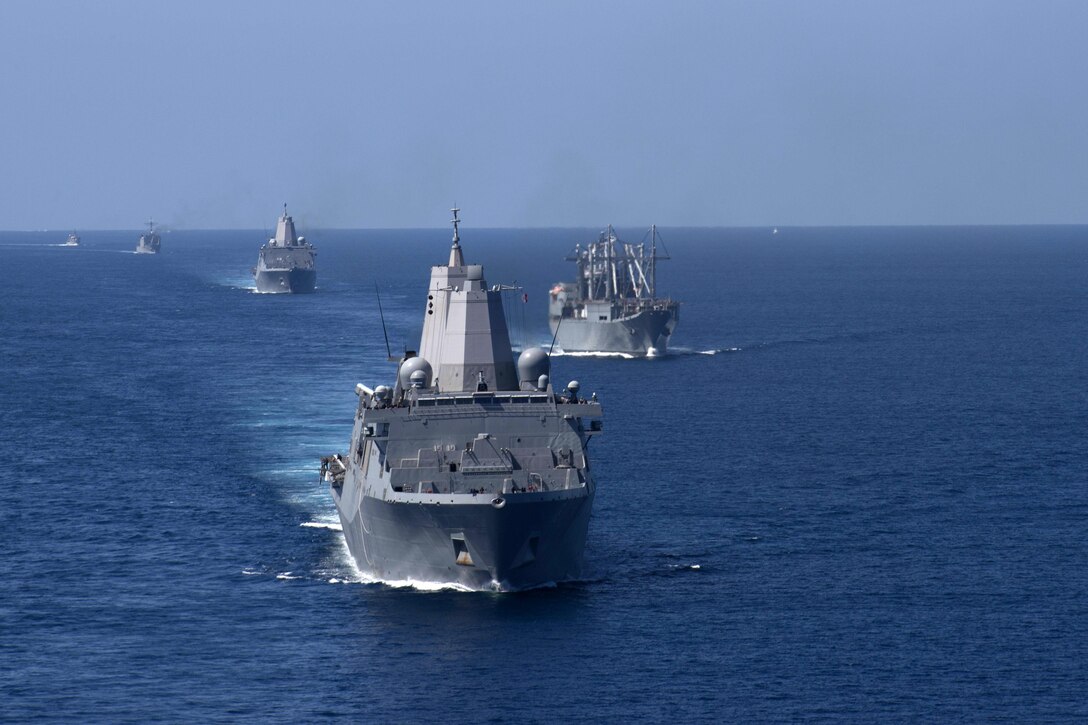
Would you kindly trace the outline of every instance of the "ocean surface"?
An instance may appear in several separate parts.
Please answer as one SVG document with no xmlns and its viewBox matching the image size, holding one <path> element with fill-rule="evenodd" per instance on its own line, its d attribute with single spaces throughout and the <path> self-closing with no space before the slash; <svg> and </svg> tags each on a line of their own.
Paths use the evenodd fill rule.
<svg viewBox="0 0 1088 725">
<path fill-rule="evenodd" d="M 394 352 L 418 345 L 430 266 L 447 259 L 450 231 L 301 230 L 318 247 L 319 291 L 310 296 L 256 295 L 249 272 L 269 231 L 171 231 L 159 256 L 132 255 L 139 232 L 82 232 L 83 248 L 59 248 L 69 231 L 0 234 L 0 682 L 0 720 L 23 722 L 535 722 L 1088 721 L 1088 227 L 893 228 L 663 229 L 671 261 L 660 264 L 659 289 L 684 301 L 670 355 L 651 360 L 559 356 L 552 362 L 555 382 L 577 379 L 605 405 L 605 432 L 590 448 L 599 485 L 581 582 L 516 594 L 434 591 L 364 581 L 349 561 L 328 492 L 317 478 L 319 456 L 347 449 L 355 405 L 354 384 L 392 381 L 374 291 L 379 288 Z M 524 287 L 506 300 L 513 340 L 547 344 L 546 291 L 574 274 L 565 254 L 597 229 L 483 230 L 462 227 L 466 260 L 485 264 L 487 280 Z M 619 229 L 630 242 L 645 231 Z"/>
</svg>

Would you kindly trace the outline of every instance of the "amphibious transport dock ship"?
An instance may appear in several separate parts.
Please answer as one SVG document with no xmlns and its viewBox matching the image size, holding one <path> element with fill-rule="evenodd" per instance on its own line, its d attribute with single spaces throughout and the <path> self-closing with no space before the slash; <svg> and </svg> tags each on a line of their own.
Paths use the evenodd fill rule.
<svg viewBox="0 0 1088 725">
<path fill-rule="evenodd" d="M 515 366 L 499 286 L 488 288 L 481 265 L 466 265 L 459 242 L 457 212 L 454 208 L 454 234 L 448 264 L 432 267 L 418 356 L 410 352 L 402 359 L 394 386 L 356 387 L 359 400 L 349 453 L 322 459 L 322 478 L 330 484 L 348 548 L 360 570 L 383 581 L 439 582 L 475 589 L 516 590 L 579 577 L 595 487 L 587 456 L 588 441 L 601 431 L 602 410 L 595 397 L 581 399 L 577 381 L 558 392 L 549 384 L 550 359 L 542 348 L 523 350 Z"/>
<path fill-rule="evenodd" d="M 671 299 L 656 297 L 656 263 L 670 257 L 658 254 L 656 225 L 651 228 L 649 254 L 644 243 L 630 244 L 618 239 L 610 224 L 596 242 L 589 243 L 583 249 L 579 244 L 567 259 L 578 263 L 578 277 L 574 283 L 557 283 L 550 291 L 549 314 L 550 329 L 559 347 L 566 352 L 620 353 L 636 356 L 656 355 L 664 352 L 678 320 L 679 303 Z"/>
<path fill-rule="evenodd" d="M 304 238 L 296 235 L 292 217 L 288 216 L 285 203 L 283 215 L 278 220 L 275 236 L 261 247 L 257 266 L 253 270 L 257 291 L 264 293 L 309 293 L 315 291 L 316 285 L 315 250 Z"/>
<path fill-rule="evenodd" d="M 138 242 L 136 249 L 136 253 L 141 254 L 156 254 L 160 251 L 161 241 L 161 237 L 155 229 L 153 221 L 148 220 L 148 231 L 140 236 Z"/>
</svg>

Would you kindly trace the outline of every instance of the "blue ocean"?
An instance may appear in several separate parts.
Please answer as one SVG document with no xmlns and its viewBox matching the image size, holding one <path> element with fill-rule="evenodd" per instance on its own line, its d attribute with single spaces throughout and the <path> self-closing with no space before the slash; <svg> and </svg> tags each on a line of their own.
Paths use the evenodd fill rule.
<svg viewBox="0 0 1088 725">
<path fill-rule="evenodd" d="M 255 294 L 249 272 L 269 231 L 170 231 L 158 256 L 132 254 L 139 232 L 82 232 L 83 247 L 60 248 L 68 232 L 0 232 L 5 283 L 0 294 L 0 720 L 18 722 L 907 722 L 1085 722 L 1088 708 L 1088 227 L 662 229 L 671 261 L 660 264 L 659 289 L 684 302 L 669 355 L 649 360 L 558 355 L 552 365 L 554 381 L 577 380 L 605 406 L 605 431 L 590 447 L 598 485 L 582 581 L 512 595 L 396 587 L 363 579 L 349 560 L 327 488 L 318 479 L 319 457 L 347 449 L 359 381 L 371 386 L 392 380 L 375 294 L 379 290 L 393 353 L 418 345 L 430 266 L 448 258 L 450 230 L 319 230 L 299 227 L 318 248 L 318 293 L 300 296 Z M 488 283 L 516 285 L 505 305 L 513 341 L 548 345 L 547 289 L 575 274 L 565 255 L 597 229 L 479 230 L 461 227 L 466 260 L 485 264 Z M 619 229 L 626 241 L 638 242 L 646 230 Z"/>
</svg>

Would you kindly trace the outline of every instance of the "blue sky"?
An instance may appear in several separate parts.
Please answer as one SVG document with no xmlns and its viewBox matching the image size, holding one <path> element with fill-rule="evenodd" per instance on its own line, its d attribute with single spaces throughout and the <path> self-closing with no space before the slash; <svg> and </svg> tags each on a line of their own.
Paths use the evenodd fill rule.
<svg viewBox="0 0 1088 725">
<path fill-rule="evenodd" d="M 442 227 L 456 201 L 468 224 L 482 227 L 644 225 L 688 226 L 1031 223 L 1088 223 L 1088 52 L 1084 47 L 1088 2 L 824 1 L 458 3 L 119 1 L 74 2 L 6 0 L 0 4 L 0 229 L 137 228 L 149 215 L 177 228 L 269 227 L 284 200 L 308 227 Z"/>
</svg>

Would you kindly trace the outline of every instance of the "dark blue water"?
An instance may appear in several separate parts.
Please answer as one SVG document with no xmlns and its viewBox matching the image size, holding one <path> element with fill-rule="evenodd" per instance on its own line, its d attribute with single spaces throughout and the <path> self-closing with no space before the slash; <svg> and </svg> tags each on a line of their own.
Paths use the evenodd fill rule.
<svg viewBox="0 0 1088 725">
<path fill-rule="evenodd" d="M 319 293 L 311 296 L 256 295 L 246 288 L 263 232 L 173 232 L 158 257 L 129 255 L 138 234 L 84 233 L 84 249 L 52 248 L 65 234 L 0 233 L 5 282 L 0 297 L 0 719 L 92 721 L 311 721 L 327 719 L 386 722 L 735 721 L 1084 721 L 1088 706 L 1088 227 L 1003 228 L 710 230 L 664 230 L 674 261 L 662 265 L 661 288 L 685 301 L 671 356 L 652 361 L 559 357 L 552 366 L 556 380 L 577 379 L 605 404 L 606 432 L 592 447 L 599 484 L 583 583 L 513 595 L 426 592 L 361 583 L 346 556 L 330 499 L 316 478 L 318 456 L 347 447 L 358 383 L 391 379 L 373 294 L 380 286 L 394 348 L 418 342 L 429 265 L 446 259 L 448 231 L 309 232 L 319 249 Z M 545 341 L 545 290 L 572 274 L 562 256 L 595 230 L 480 231 L 464 229 L 466 258 L 486 263 L 488 281 L 524 284 L 530 302 L 509 301 L 515 339 Z"/>
</svg>

